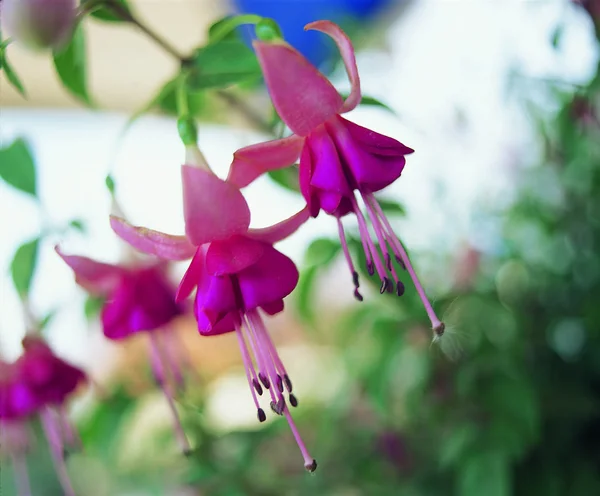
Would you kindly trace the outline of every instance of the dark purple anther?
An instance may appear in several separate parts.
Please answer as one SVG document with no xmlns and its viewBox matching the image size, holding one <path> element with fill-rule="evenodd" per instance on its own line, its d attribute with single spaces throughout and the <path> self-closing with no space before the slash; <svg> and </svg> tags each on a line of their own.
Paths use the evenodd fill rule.
<svg viewBox="0 0 600 496">
<path fill-rule="evenodd" d="M 383 294 L 387 289 L 390 282 L 388 278 L 384 277 L 382 280 L 382 282 L 380 290 L 380 294 Z"/>
<path fill-rule="evenodd" d="M 373 263 L 371 262 L 372 263 L 367 263 L 367 270 L 369 275 L 372 276 L 374 275 L 375 271 L 375 267 Z"/>
<path fill-rule="evenodd" d="M 259 382 L 256 379 L 252 379 L 252 383 L 258 395 L 262 395 L 263 393 L 263 389 Z"/>
<path fill-rule="evenodd" d="M 359 275 L 357 271 L 354 271 L 352 275 L 353 281 L 355 288 L 359 288 L 360 287 L 359 280 Z"/>
<path fill-rule="evenodd" d="M 294 394 L 289 394 L 289 400 L 292 407 L 297 407 L 298 405 L 298 401 Z"/>
<path fill-rule="evenodd" d="M 305 465 L 306 470 L 312 473 L 317 469 L 317 463 L 313 458 L 312 463 Z"/>
<path fill-rule="evenodd" d="M 283 393 L 284 390 L 282 377 L 278 374 L 277 373 L 277 377 L 276 384 L 277 382 L 277 387 L 280 393 Z"/>
<path fill-rule="evenodd" d="M 359 289 L 355 289 L 354 294 L 355 299 L 361 302 L 363 301 L 363 297 L 358 290 Z"/>
<path fill-rule="evenodd" d="M 263 409 L 261 408 L 259 408 L 257 412 L 257 416 L 260 423 L 264 422 L 266 419 L 266 415 Z"/>
<path fill-rule="evenodd" d="M 405 291 L 405 287 L 403 283 L 401 281 L 397 281 L 396 295 L 401 296 L 403 295 Z"/>
<path fill-rule="evenodd" d="M 258 377 L 266 389 L 270 389 L 270 382 L 268 378 L 261 373 L 263 372 L 259 372 Z"/>
<path fill-rule="evenodd" d="M 390 293 L 394 293 L 394 282 L 391 280 L 389 280 L 388 283 L 388 285 L 386 289 L 386 292 L 392 294 Z"/>
<path fill-rule="evenodd" d="M 443 335 L 445 331 L 445 324 L 442 322 L 440 322 L 433 330 L 434 333 L 437 338 L 441 338 Z"/>
<path fill-rule="evenodd" d="M 292 392 L 292 383 L 288 375 L 286 374 L 285 373 L 283 379 L 287 390 L 289 391 L 287 392 Z"/>
<path fill-rule="evenodd" d="M 395 256 L 397 263 L 401 266 L 403 270 L 406 270 L 406 266 L 405 264 L 399 255 L 397 255 Z"/>
</svg>

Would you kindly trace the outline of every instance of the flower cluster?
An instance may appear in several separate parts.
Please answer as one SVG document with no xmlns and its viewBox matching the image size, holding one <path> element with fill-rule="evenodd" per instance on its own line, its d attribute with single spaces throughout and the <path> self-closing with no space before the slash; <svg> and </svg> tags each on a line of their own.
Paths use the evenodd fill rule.
<svg viewBox="0 0 600 496">
<path fill-rule="evenodd" d="M 71 496 L 74 492 L 67 474 L 64 459 L 65 453 L 70 449 L 77 448 L 80 442 L 66 415 L 65 408 L 68 398 L 80 384 L 87 380 L 84 372 L 56 356 L 42 338 L 36 335 L 27 335 L 22 342 L 24 353 L 14 362 L 10 363 L 0 360 L 0 425 L 3 435 L 2 446 L 7 449 L 14 461 L 17 477 L 22 494 L 30 494 L 24 455 L 29 444 L 29 436 L 26 423 L 32 416 L 39 415 L 50 449 L 53 460 L 65 494 Z"/>
</svg>

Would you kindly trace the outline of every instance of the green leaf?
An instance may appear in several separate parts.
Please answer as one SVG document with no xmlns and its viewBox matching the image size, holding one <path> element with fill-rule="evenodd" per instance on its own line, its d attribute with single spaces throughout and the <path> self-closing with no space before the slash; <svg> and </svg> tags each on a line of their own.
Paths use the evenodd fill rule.
<svg viewBox="0 0 600 496">
<path fill-rule="evenodd" d="M 339 241 L 326 238 L 320 238 L 314 240 L 307 249 L 305 255 L 305 263 L 310 266 L 317 266 L 323 268 L 329 265 L 335 258 L 341 249 Z"/>
<path fill-rule="evenodd" d="M 292 191 L 298 193 L 300 192 L 298 170 L 296 166 L 292 166 L 281 169 L 269 171 L 268 170 L 267 174 L 272 180 L 287 190 Z"/>
<path fill-rule="evenodd" d="M 115 10 L 109 7 L 101 5 L 92 8 L 92 9 L 89 13 L 90 16 L 102 21 L 109 22 L 128 22 L 127 16 L 131 17 L 132 13 L 131 9 L 126 0 L 112 0 L 113 3 L 117 4 L 117 9 L 121 10 L 120 14 L 115 13 Z M 81 5 L 85 6 L 86 3 L 94 2 L 97 0 L 82 0 Z"/>
<path fill-rule="evenodd" d="M 262 74 L 255 55 L 243 42 L 236 40 L 223 40 L 215 43 L 211 43 L 197 50 L 193 59 L 193 68 L 188 81 L 191 89 L 196 90 L 211 88 L 221 88 L 245 81 L 261 78 Z"/>
<path fill-rule="evenodd" d="M 64 87 L 76 97 L 88 105 L 93 105 L 89 96 L 87 86 L 87 71 L 86 46 L 85 35 L 81 23 L 76 29 L 68 45 L 59 52 L 54 52 L 54 64 L 58 75 Z"/>
<path fill-rule="evenodd" d="M 454 427 L 446 438 L 441 441 L 439 452 L 439 463 L 442 468 L 447 468 L 451 466 L 459 466 L 465 457 L 465 453 L 469 450 L 473 448 L 478 438 L 479 433 L 479 429 L 475 426 L 471 424 L 463 424 Z"/>
<path fill-rule="evenodd" d="M 7 147 L 0 149 L 0 176 L 5 182 L 18 189 L 35 197 L 37 196 L 37 189 L 36 172 L 33 157 L 28 144 L 22 138 L 18 138 Z"/>
<path fill-rule="evenodd" d="M 296 308 L 301 318 L 310 323 L 314 322 L 313 301 L 312 297 L 313 295 L 313 290 L 318 272 L 318 267 L 312 266 L 301 273 L 298 285 L 295 292 L 296 296 Z"/>
<path fill-rule="evenodd" d="M 363 95 L 359 104 L 360 105 L 380 107 L 392 113 L 393 114 L 397 115 L 397 112 L 386 104 L 379 100 L 371 96 Z M 348 98 L 349 94 L 348 92 L 341 92 L 340 94 L 344 99 Z"/>
<path fill-rule="evenodd" d="M 502 454 L 491 452 L 483 452 L 472 456 L 462 463 L 458 477 L 458 487 L 457 496 L 508 496 L 512 494 L 510 471 L 509 463 L 506 457 Z"/>
<path fill-rule="evenodd" d="M 24 97 L 26 97 L 26 92 L 24 86 L 9 62 L 6 55 L 6 45 L 0 48 L 0 69 L 3 69 L 7 79 L 10 84 Z"/>
<path fill-rule="evenodd" d="M 384 212 L 389 215 L 404 216 L 406 215 L 406 211 L 402 205 L 393 200 L 377 198 L 377 201 L 381 207 Z"/>
<path fill-rule="evenodd" d="M 245 24 L 256 24 L 262 20 L 262 17 L 254 14 L 244 14 L 246 15 L 231 16 L 227 16 L 217 21 L 210 26 L 208 32 L 208 36 L 209 42 L 213 43 L 224 40 L 234 40 L 239 38 L 235 28 Z"/>
<path fill-rule="evenodd" d="M 28 295 L 35 270 L 37 263 L 37 259 L 39 244 L 39 238 L 36 238 L 19 246 L 14 255 L 11 264 L 11 273 L 14 285 L 20 297 L 23 298 Z"/>
<path fill-rule="evenodd" d="M 84 313 L 88 321 L 94 320 L 98 315 L 105 301 L 105 299 L 101 297 L 98 297 L 90 295 L 87 298 L 84 304 Z"/>
<path fill-rule="evenodd" d="M 86 228 L 85 224 L 82 220 L 78 219 L 74 219 L 70 221 L 69 226 L 77 231 L 81 233 L 85 233 L 87 229 Z"/>
</svg>

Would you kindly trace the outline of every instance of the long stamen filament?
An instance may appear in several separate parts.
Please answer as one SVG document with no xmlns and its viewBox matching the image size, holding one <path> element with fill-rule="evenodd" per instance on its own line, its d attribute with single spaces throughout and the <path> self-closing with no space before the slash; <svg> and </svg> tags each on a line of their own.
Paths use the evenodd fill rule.
<svg viewBox="0 0 600 496">
<path fill-rule="evenodd" d="M 431 322 L 432 327 L 436 333 L 443 332 L 443 328 L 444 324 L 439 320 L 423 288 L 404 248 L 398 237 L 394 235 L 390 240 L 395 253 L 401 258 L 416 288 L 420 298 Z M 368 194 L 366 198 L 377 213 L 389 233 L 394 232 L 389 222 L 380 206 L 372 194 Z"/>
<path fill-rule="evenodd" d="M 353 194 L 351 199 L 355 214 L 358 222 L 360 234 L 368 246 L 372 257 L 372 264 L 373 262 L 381 280 L 383 281 L 387 274 L 385 269 L 382 264 L 377 250 L 371 238 L 366 221 L 358 205 Z"/>
<path fill-rule="evenodd" d="M 252 397 L 258 412 L 259 420 L 263 421 L 260 412 L 262 411 L 257 397 L 253 380 L 255 372 L 250 359 L 246 345 L 245 341 L 240 328 L 236 328 L 236 334 L 242 355 L 242 359 L 244 364 L 245 371 Z"/>
<path fill-rule="evenodd" d="M 44 408 L 40 415 L 43 427 L 49 446 L 55 469 L 65 495 L 66 496 L 76 496 L 69 476 L 67 470 L 63 455 L 63 444 L 58 427 L 52 411 L 48 408 Z"/>
<path fill-rule="evenodd" d="M 337 217 L 338 230 L 340 239 L 340 241 L 345 258 L 352 275 L 355 288 L 354 295 L 357 300 L 363 301 L 363 297 L 358 290 L 359 288 L 359 276 L 356 270 L 351 257 L 347 243 L 345 233 L 341 219 Z"/>
<path fill-rule="evenodd" d="M 11 456 L 14 470 L 17 489 L 19 496 L 32 496 L 31 487 L 27 467 L 25 456 L 21 453 L 13 453 Z"/>
</svg>

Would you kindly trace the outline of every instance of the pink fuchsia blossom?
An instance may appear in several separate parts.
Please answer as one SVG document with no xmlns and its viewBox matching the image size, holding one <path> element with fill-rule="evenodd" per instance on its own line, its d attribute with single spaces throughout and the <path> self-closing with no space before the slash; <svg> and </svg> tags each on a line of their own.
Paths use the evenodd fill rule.
<svg viewBox="0 0 600 496">
<path fill-rule="evenodd" d="M 173 414 L 174 432 L 183 453 L 188 454 L 191 450 L 175 407 L 173 397 L 175 390 L 183 388 L 184 382 L 181 359 L 174 360 L 171 353 L 167 351 L 180 346 L 174 330 L 170 328 L 173 321 L 185 312 L 185 306 L 175 301 L 176 288 L 169 279 L 167 273 L 167 264 L 162 261 L 146 263 L 110 264 L 99 262 L 86 257 L 65 254 L 57 246 L 56 251 L 74 272 L 76 282 L 91 294 L 105 298 L 100 315 L 104 335 L 109 339 L 118 341 L 142 332 L 148 333 L 150 345 L 150 362 L 154 378 L 162 390 Z M 193 255 L 193 250 L 183 253 L 174 250 L 177 255 Z"/>
<path fill-rule="evenodd" d="M 310 217 L 306 208 L 289 218 L 273 226 L 261 229 L 250 229 L 250 210 L 239 189 L 215 176 L 207 167 L 184 165 L 182 170 L 185 228 L 186 236 L 175 236 L 132 225 L 117 217 L 110 218 L 113 230 L 123 239 L 138 250 L 172 260 L 185 260 L 194 252 L 191 262 L 179 286 L 177 298 L 183 300 L 196 290 L 194 310 L 200 334 L 207 336 L 233 332 L 237 335 L 248 381 L 259 421 L 264 421 L 267 417 L 258 400 L 266 388 L 271 399 L 271 408 L 276 414 L 285 416 L 300 448 L 306 468 L 311 471 L 316 470 L 316 463 L 307 451 L 292 418 L 287 405 L 297 406 L 297 400 L 292 393 L 292 383 L 263 322 L 260 310 L 271 315 L 281 312 L 284 307 L 283 299 L 292 292 L 298 281 L 298 272 L 292 260 L 274 248 L 273 244 L 292 234 Z"/>
<path fill-rule="evenodd" d="M 59 49 L 69 40 L 76 18 L 76 0 L 3 0 L 0 5 L 0 15 L 7 32 L 17 41 L 32 49 Z"/>
<path fill-rule="evenodd" d="M 348 121 L 340 115 L 355 109 L 361 99 L 360 80 L 351 41 L 337 25 L 328 21 L 316 21 L 304 28 L 324 32 L 333 38 L 340 50 L 352 87 L 348 98 L 344 101 L 329 81 L 299 52 L 282 40 L 270 42 L 255 41 L 254 45 L 272 101 L 281 118 L 293 132 L 292 136 L 246 147 L 235 152 L 227 181 L 241 188 L 249 184 L 263 173 L 291 165 L 299 159 L 299 185 L 312 216 L 316 217 L 321 210 L 336 217 L 342 248 L 353 278 L 355 298 L 360 299 L 358 275 L 350 255 L 341 218 L 351 213 L 356 216 L 369 274 L 377 273 L 381 281 L 381 293 L 395 291 L 400 296 L 404 291 L 404 286 L 392 262 L 394 258 L 410 275 L 422 300 L 436 334 L 443 332 L 443 325 L 437 317 L 417 277 L 406 252 L 373 194 L 386 187 L 400 177 L 406 162 L 405 156 L 414 150 L 394 139 Z M 355 190 L 363 200 L 367 215 L 363 215 L 356 198 Z M 368 225 L 369 220 L 377 242 L 372 239 Z"/>
<path fill-rule="evenodd" d="M 26 495 L 30 493 L 26 464 L 23 454 L 29 444 L 29 435 L 26 425 L 28 418 L 35 414 L 39 415 L 55 466 L 56 471 L 66 495 L 71 496 L 75 494 L 66 470 L 64 455 L 66 448 L 79 447 L 79 439 L 66 414 L 65 407 L 68 398 L 86 379 L 85 372 L 56 356 L 42 338 L 29 334 L 23 340 L 24 353 L 13 363 L 0 362 L 0 421 L 4 430 L 9 434 L 8 442 L 15 467 L 21 492 Z"/>
</svg>

